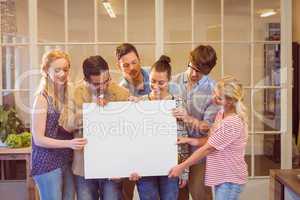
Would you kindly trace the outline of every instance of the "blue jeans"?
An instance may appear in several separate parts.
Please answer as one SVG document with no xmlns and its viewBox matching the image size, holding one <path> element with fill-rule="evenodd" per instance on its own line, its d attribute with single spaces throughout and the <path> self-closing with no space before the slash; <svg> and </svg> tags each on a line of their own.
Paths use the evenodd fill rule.
<svg viewBox="0 0 300 200">
<path fill-rule="evenodd" d="M 75 194 L 74 179 L 70 164 L 65 166 L 54 170 L 40 175 L 37 175 L 33 176 L 38 188 L 40 197 L 41 200 L 74 200 Z"/>
<path fill-rule="evenodd" d="M 179 179 L 177 178 L 169 178 L 166 176 L 157 176 L 153 177 L 142 177 L 137 183 L 137 187 L 140 199 L 141 200 L 159 200 L 157 199 L 164 200 L 177 200 L 178 196 L 179 188 Z"/>
<path fill-rule="evenodd" d="M 219 185 L 215 186 L 215 200 L 239 200 L 240 193 L 242 192 L 243 185 L 233 183 L 229 183 L 227 182 L 228 183 L 223 183 Z"/>
<path fill-rule="evenodd" d="M 77 200 L 98 200 L 100 196 L 100 200 L 121 200 L 121 180 L 96 179 L 85 179 L 84 177 L 80 176 L 75 176 L 75 182 L 77 193 Z"/>
</svg>

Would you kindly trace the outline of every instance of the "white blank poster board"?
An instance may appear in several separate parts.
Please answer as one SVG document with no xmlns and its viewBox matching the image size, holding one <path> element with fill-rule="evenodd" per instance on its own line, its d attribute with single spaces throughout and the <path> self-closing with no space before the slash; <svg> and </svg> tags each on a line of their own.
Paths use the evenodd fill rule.
<svg viewBox="0 0 300 200">
<path fill-rule="evenodd" d="M 175 100 L 165 100 L 161 101 L 142 101 L 137 103 L 131 102 L 111 102 L 103 108 L 93 103 L 83 104 L 83 133 L 88 142 L 84 150 L 85 178 L 102 178 L 125 177 L 129 177 L 131 173 L 136 172 L 143 176 L 150 176 L 167 175 L 169 170 L 177 163 L 177 127 L 176 120 L 171 113 L 171 109 L 175 107 Z"/>
</svg>

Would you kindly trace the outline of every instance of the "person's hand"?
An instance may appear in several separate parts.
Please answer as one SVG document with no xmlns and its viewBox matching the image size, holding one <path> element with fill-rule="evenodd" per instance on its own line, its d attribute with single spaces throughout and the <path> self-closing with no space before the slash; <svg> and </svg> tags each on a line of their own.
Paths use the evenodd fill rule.
<svg viewBox="0 0 300 200">
<path fill-rule="evenodd" d="M 200 138 L 196 138 L 182 137 L 178 137 L 177 140 L 177 144 L 188 144 L 192 146 L 199 146 L 201 138 L 200 140 Z"/>
<path fill-rule="evenodd" d="M 98 105 L 103 107 L 107 105 L 109 102 L 107 99 L 101 98 L 97 98 L 97 103 Z"/>
<path fill-rule="evenodd" d="M 202 121 L 195 119 L 197 118 L 189 117 L 189 119 L 184 122 L 188 123 L 191 128 L 191 129 L 203 132 L 208 132 L 210 128 L 210 126 L 206 121 Z"/>
<path fill-rule="evenodd" d="M 137 181 L 141 178 L 138 173 L 131 173 L 129 179 L 131 181 Z"/>
<path fill-rule="evenodd" d="M 128 99 L 128 101 L 131 101 L 136 103 L 140 101 L 141 99 L 141 98 L 134 96 L 129 96 Z"/>
<path fill-rule="evenodd" d="M 75 138 L 71 140 L 65 140 L 68 142 L 67 146 L 72 149 L 75 150 L 79 150 L 83 149 L 86 144 L 87 144 L 87 140 L 84 138 Z"/>
<path fill-rule="evenodd" d="M 191 138 L 185 137 L 181 137 L 180 135 L 177 139 L 177 144 L 190 144 L 191 140 Z"/>
<path fill-rule="evenodd" d="M 172 168 L 171 169 L 169 172 L 168 177 L 171 178 L 179 177 L 182 173 L 184 169 L 182 165 L 183 164 L 178 164 L 180 165 L 177 165 Z"/>
<path fill-rule="evenodd" d="M 179 188 L 184 188 L 187 184 L 187 180 L 185 180 L 179 179 Z"/>
<path fill-rule="evenodd" d="M 198 121 L 198 129 L 201 131 L 205 132 L 209 131 L 210 127 L 210 125 L 205 121 Z"/>
<path fill-rule="evenodd" d="M 188 114 L 186 110 L 187 109 L 181 108 L 174 108 L 176 109 L 172 109 L 172 113 L 175 118 L 182 120 L 185 122 L 190 121 L 191 118 Z"/>
<path fill-rule="evenodd" d="M 203 146 L 206 142 L 207 141 L 207 137 L 194 138 L 184 137 L 178 137 L 177 142 L 177 144 L 188 144 L 192 146 L 196 146 L 199 147 Z"/>
</svg>

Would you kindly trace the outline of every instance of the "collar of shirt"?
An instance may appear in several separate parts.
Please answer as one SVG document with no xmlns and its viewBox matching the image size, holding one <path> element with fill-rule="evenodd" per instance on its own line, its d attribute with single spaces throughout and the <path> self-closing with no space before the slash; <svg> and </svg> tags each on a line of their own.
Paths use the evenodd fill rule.
<svg viewBox="0 0 300 200">
<path fill-rule="evenodd" d="M 122 85 L 129 89 L 129 91 L 133 94 L 131 95 L 138 96 L 145 95 L 150 93 L 151 89 L 150 90 L 149 76 L 149 72 L 142 68 L 141 71 L 141 72 L 143 76 L 143 84 L 144 88 L 139 90 L 134 87 L 127 79 L 123 78 L 122 82 L 121 80 L 121 85 Z"/>
<path fill-rule="evenodd" d="M 202 77 L 193 87 L 194 88 L 199 86 L 200 87 L 206 84 L 209 80 L 208 76 L 204 75 Z M 181 78 L 183 78 L 183 82 L 186 87 L 187 85 L 189 80 L 188 76 L 188 72 L 187 71 L 183 73 L 183 77 Z"/>
</svg>

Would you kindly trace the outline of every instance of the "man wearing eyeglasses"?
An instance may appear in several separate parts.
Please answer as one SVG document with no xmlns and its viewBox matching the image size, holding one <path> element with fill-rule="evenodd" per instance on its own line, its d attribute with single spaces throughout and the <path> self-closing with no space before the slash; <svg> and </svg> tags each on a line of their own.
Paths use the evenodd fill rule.
<svg viewBox="0 0 300 200">
<path fill-rule="evenodd" d="M 80 81 L 76 86 L 74 90 L 74 100 L 76 107 L 76 112 L 78 122 L 76 122 L 78 131 L 75 134 L 76 137 L 82 137 L 82 103 L 88 103 L 95 102 L 104 107 L 109 101 L 127 101 L 129 94 L 128 90 L 120 86 L 112 81 L 110 76 L 108 64 L 101 56 L 92 56 L 84 60 L 83 65 L 84 80 Z M 121 180 L 99 179 L 84 179 L 84 159 L 83 150 L 74 150 L 73 167 L 73 172 L 75 176 L 75 182 L 78 200 L 92 200 L 96 199 L 111 200 L 121 200 Z"/>
<path fill-rule="evenodd" d="M 190 54 L 189 60 L 186 71 L 174 76 L 172 80 L 172 94 L 180 96 L 188 107 L 175 109 L 174 113 L 175 117 L 184 121 L 187 125 L 189 137 L 202 137 L 204 142 L 206 141 L 209 128 L 214 121 L 215 116 L 219 109 L 220 108 L 213 104 L 212 97 L 214 86 L 214 82 L 208 75 L 215 65 L 217 59 L 215 50 L 210 46 L 199 45 Z M 211 189 L 204 186 L 205 163 L 205 159 L 199 163 L 191 167 L 187 186 L 181 189 L 179 193 L 179 200 L 189 200 L 189 192 L 194 200 L 208 200 L 212 199 Z M 190 147 L 190 154 L 197 149 Z"/>
</svg>

